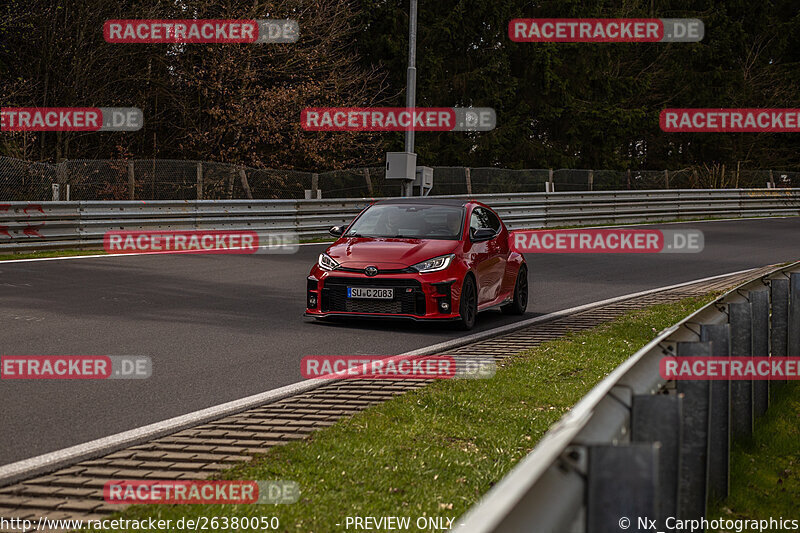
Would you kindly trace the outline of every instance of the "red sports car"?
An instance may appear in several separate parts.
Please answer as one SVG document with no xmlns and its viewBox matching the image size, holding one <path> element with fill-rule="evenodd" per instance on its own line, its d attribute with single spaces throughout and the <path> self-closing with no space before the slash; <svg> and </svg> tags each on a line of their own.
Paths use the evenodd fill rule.
<svg viewBox="0 0 800 533">
<path fill-rule="evenodd" d="M 330 233 L 339 238 L 319 256 L 307 279 L 307 316 L 318 318 L 345 317 L 380 318 L 393 317 L 420 320 L 457 321 L 463 329 L 472 329 L 479 311 L 498 306 L 508 314 L 524 314 L 528 298 L 527 267 L 523 256 L 512 249 L 508 230 L 493 210 L 480 202 L 451 199 L 433 199 L 420 197 L 380 201 L 364 209 L 350 225 L 331 228 Z"/>
</svg>

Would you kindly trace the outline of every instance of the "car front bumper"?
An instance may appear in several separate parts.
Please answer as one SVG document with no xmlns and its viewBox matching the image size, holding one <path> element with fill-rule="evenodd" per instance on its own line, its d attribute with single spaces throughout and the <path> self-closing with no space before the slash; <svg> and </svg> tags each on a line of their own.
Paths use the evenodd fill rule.
<svg viewBox="0 0 800 533">
<path fill-rule="evenodd" d="M 460 318 L 458 311 L 458 299 L 460 288 L 459 278 L 441 273 L 419 274 L 389 274 L 370 277 L 360 273 L 350 272 L 325 271 L 315 267 L 307 279 L 306 311 L 305 316 L 320 318 L 343 317 L 372 318 L 403 318 L 415 320 L 455 320 Z M 356 299 L 347 297 L 347 287 L 393 288 L 392 300 Z"/>
</svg>

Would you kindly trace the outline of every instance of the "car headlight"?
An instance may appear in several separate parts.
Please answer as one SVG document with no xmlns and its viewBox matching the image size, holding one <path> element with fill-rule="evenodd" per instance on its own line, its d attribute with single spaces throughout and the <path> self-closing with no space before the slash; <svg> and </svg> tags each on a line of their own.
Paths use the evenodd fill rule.
<svg viewBox="0 0 800 533">
<path fill-rule="evenodd" d="M 333 259 L 325 253 L 320 253 L 318 260 L 318 265 L 321 269 L 329 271 L 337 269 L 340 265 Z"/>
<path fill-rule="evenodd" d="M 430 259 L 416 264 L 411 267 L 421 273 L 433 272 L 447 269 L 449 267 L 452 260 L 455 256 L 453 253 L 446 255 Z"/>
</svg>

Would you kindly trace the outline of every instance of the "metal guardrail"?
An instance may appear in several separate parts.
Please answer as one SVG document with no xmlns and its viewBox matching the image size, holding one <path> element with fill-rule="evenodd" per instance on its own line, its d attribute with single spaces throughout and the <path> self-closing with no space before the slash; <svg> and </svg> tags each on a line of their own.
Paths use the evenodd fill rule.
<svg viewBox="0 0 800 533">
<path fill-rule="evenodd" d="M 15 251 L 102 247 L 102 236 L 109 230 L 144 230 L 235 229 L 265 232 L 293 232 L 304 238 L 327 237 L 330 226 L 347 223 L 373 199 L 330 199 L 324 200 L 96 201 L 31 203 L 27 202 L 0 203 L 0 251 Z M 597 224 L 617 224 L 714 217 L 800 216 L 800 189 L 707 189 L 670 190 L 496 194 L 461 196 L 441 196 L 436 198 L 473 198 L 494 207 L 511 229 Z"/>
<path fill-rule="evenodd" d="M 667 517 L 696 521 L 706 516 L 706 505 L 710 498 L 722 499 L 729 495 L 730 439 L 752 435 L 754 418 L 767 412 L 770 390 L 776 381 L 679 380 L 666 382 L 660 375 L 659 364 L 664 357 L 705 356 L 800 356 L 800 262 L 739 286 L 663 332 L 600 382 L 542 438 L 535 448 L 458 521 L 460 525 L 453 531 L 475 533 L 533 531 L 539 533 L 644 531 L 636 519 L 646 517 L 657 520 L 652 530 L 668 531 Z"/>
</svg>

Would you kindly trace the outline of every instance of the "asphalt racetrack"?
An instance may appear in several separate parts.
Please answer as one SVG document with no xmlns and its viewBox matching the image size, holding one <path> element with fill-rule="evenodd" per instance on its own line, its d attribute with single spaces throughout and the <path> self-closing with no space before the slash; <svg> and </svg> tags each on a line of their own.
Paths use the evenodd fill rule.
<svg viewBox="0 0 800 533">
<path fill-rule="evenodd" d="M 395 354 L 423 347 L 464 334 L 443 325 L 396 322 L 362 322 L 330 325 L 303 318 L 306 274 L 324 245 L 304 245 L 296 255 L 218 255 L 164 254 L 0 263 L 0 355 L 147 355 L 153 360 L 153 376 L 145 380 L 62 380 L 0 381 L 0 465 L 17 461 L 300 381 L 300 360 L 304 355 Z M 526 318 L 612 297 L 754 267 L 800 259 L 800 217 L 665 225 L 665 229 L 696 228 L 705 232 L 705 251 L 697 254 L 528 254 L 530 297 Z M 479 315 L 475 332 L 519 320 L 494 310 Z"/>
</svg>

